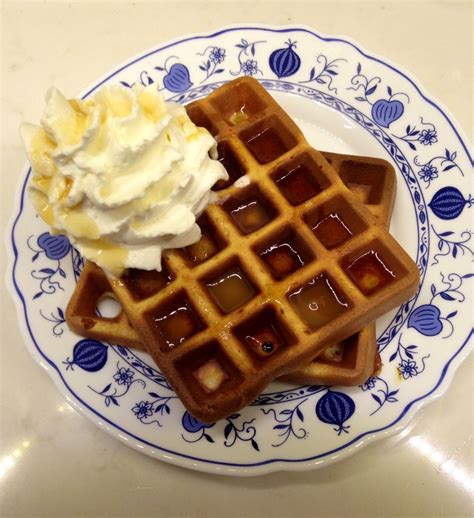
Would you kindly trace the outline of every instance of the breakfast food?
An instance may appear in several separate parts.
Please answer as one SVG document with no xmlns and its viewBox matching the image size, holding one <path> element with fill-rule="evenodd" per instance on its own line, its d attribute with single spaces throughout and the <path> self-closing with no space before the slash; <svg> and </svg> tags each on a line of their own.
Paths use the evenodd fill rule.
<svg viewBox="0 0 474 518">
<path fill-rule="evenodd" d="M 229 187 L 220 203 L 210 205 L 204 214 L 202 231 L 213 245 L 199 252 L 197 261 L 181 250 L 167 251 L 157 283 L 148 273 L 144 294 L 140 270 L 129 270 L 125 277 L 111 280 L 112 289 L 146 348 L 191 414 L 205 422 L 212 422 L 231 414 L 249 403 L 273 378 L 286 374 L 307 363 L 331 344 L 347 338 L 368 323 L 413 295 L 417 288 L 419 276 L 416 265 L 371 213 L 346 187 L 335 171 L 319 152 L 311 148 L 296 125 L 256 80 L 241 78 L 220 88 L 204 99 L 194 102 L 188 109 L 193 119 L 208 119 L 221 148 L 225 146 L 224 161 L 237 162 L 235 169 L 224 163 L 232 181 L 243 171 L 250 182 L 246 187 Z M 298 185 L 299 179 L 307 185 L 294 198 L 285 186 L 290 179 Z"/>
<path fill-rule="evenodd" d="M 282 380 L 297 383 L 319 384 L 326 385 L 343 385 L 347 386 L 361 384 L 381 368 L 381 360 L 377 350 L 375 322 L 368 324 L 357 333 L 340 342 L 326 348 L 322 353 L 307 364 L 281 377 Z M 396 180 L 394 168 L 387 161 L 368 157 L 361 157 L 331 153 L 323 153 L 324 157 L 334 168 L 345 184 L 370 210 L 377 218 L 380 224 L 388 228 L 394 204 L 396 189 Z"/>
<path fill-rule="evenodd" d="M 84 267 L 66 311 L 66 319 L 71 329 L 81 336 L 139 349 L 144 349 L 139 335 L 133 328 L 123 310 L 114 318 L 107 318 L 97 313 L 97 304 L 103 297 L 112 296 L 112 289 L 106 275 L 102 270 L 89 261 Z M 362 383 L 375 371 L 374 364 L 378 356 L 376 350 L 375 323 L 370 323 L 356 334 L 341 342 L 329 346 L 314 360 L 282 377 L 285 381 L 303 383 L 333 385 L 354 385 Z M 388 226 L 394 202 L 396 187 L 395 171 L 388 162 L 378 159 L 323 152 L 325 158 L 339 174 L 348 188 L 376 215 L 379 222 Z M 209 244 L 210 237 L 205 234 L 197 245 L 192 247 L 190 258 L 195 261 L 199 256 L 198 250 L 213 250 L 213 246 Z M 143 273 L 144 286 L 150 286 L 146 282 L 146 277 Z"/>
<path fill-rule="evenodd" d="M 219 191 L 217 203 L 210 204 L 198 220 L 202 239 L 197 232 L 184 248 L 166 250 L 159 265 L 154 266 L 148 261 L 137 268 L 127 260 L 133 257 L 133 240 L 122 240 L 126 254 L 107 253 L 111 237 L 104 242 L 100 236 L 93 259 L 108 272 L 107 281 L 129 320 L 140 339 L 191 414 L 204 422 L 212 422 L 229 415 L 246 405 L 274 378 L 288 374 L 311 361 L 330 345 L 346 339 L 379 316 L 409 298 L 417 289 L 419 278 L 417 266 L 357 196 L 369 194 L 351 192 L 322 154 L 309 146 L 299 128 L 255 79 L 239 78 L 216 90 L 206 98 L 192 103 L 186 110 L 197 125 L 207 127 L 218 142 L 219 158 L 230 177 L 223 175 L 215 187 Z M 133 201 L 130 208 L 146 209 L 132 227 L 145 223 L 145 235 L 166 236 L 167 213 L 155 206 L 154 197 L 164 195 L 159 186 Z M 127 192 L 127 185 L 118 178 L 104 190 L 113 198 L 116 191 Z M 194 206 L 203 209 L 212 196 L 209 184 L 202 202 Z M 74 191 L 75 177 L 70 188 L 65 186 L 59 197 Z M 190 181 L 188 194 L 194 202 L 198 198 Z M 192 227 L 200 210 L 195 209 L 188 223 Z M 147 108 L 145 116 L 155 118 L 156 112 Z M 148 163 L 138 160 L 137 168 Z M 169 217 L 178 224 L 182 219 Z M 51 185 L 46 188 L 51 198 Z M 210 144 L 209 133 L 203 129 Z"/>
</svg>

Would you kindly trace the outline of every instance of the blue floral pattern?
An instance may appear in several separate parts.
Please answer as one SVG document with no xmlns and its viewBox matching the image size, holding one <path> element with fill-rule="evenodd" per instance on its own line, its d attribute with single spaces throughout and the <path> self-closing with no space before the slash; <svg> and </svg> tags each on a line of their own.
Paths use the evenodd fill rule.
<svg viewBox="0 0 474 518">
<path fill-rule="evenodd" d="M 408 328 L 414 328 L 421 334 L 425 336 L 435 336 L 441 333 L 445 325 L 449 328 L 448 333 L 441 338 L 450 338 L 454 330 L 454 326 L 451 320 L 458 314 L 458 311 L 449 310 L 448 314 L 444 317 L 441 316 L 441 312 L 438 307 L 439 301 L 463 303 L 466 299 L 465 294 L 461 292 L 461 288 L 465 280 L 474 276 L 474 274 L 469 274 L 459 275 L 455 273 L 444 275 L 441 272 L 441 281 L 444 286 L 442 289 L 437 289 L 434 283 L 430 286 L 431 298 L 429 304 L 420 305 L 413 311 L 408 320 Z M 437 304 L 433 303 L 437 299 Z"/>
<path fill-rule="evenodd" d="M 135 83 L 159 88 L 166 98 L 183 104 L 206 95 L 236 75 L 256 76 L 269 91 L 301 98 L 303 103 L 316 102 L 354 121 L 380 148 L 393 163 L 400 179 L 399 188 L 407 192 L 407 210 L 414 210 L 410 231 L 417 235 L 413 250 L 422 278 L 419 294 L 396 310 L 377 340 L 385 363 L 381 373 L 368 379 L 358 390 L 316 386 L 288 387 L 265 391 L 249 407 L 217 423 L 204 424 L 186 412 L 165 378 L 145 354 L 91 340 L 77 340 L 64 324 L 65 305 L 84 262 L 65 237 L 48 234 L 27 205 L 21 207 L 13 238 L 19 267 L 14 271 L 19 296 L 39 351 L 54 368 L 60 371 L 65 386 L 95 413 L 156 448 L 169 448 L 177 458 L 187 456 L 202 463 L 211 458 L 238 466 L 247 463 L 251 465 L 292 456 L 288 452 L 299 451 L 299 457 L 325 458 L 330 450 L 341 452 L 370 431 L 401 419 L 401 410 L 420 395 L 418 380 L 430 380 L 442 365 L 447 369 L 466 348 L 463 313 L 467 311 L 469 271 L 473 264 L 472 227 L 468 210 L 473 203 L 468 182 L 469 161 L 466 146 L 439 111 L 423 101 L 409 80 L 354 51 L 341 51 L 328 40 L 311 36 L 301 29 L 287 32 L 249 28 L 173 44 L 124 67 L 108 80 L 130 87 Z M 29 283 L 17 271 L 30 275 Z"/>
<path fill-rule="evenodd" d="M 455 232 L 451 231 L 437 232 L 433 226 L 432 227 L 433 232 L 438 239 L 437 252 L 433 257 L 433 261 L 432 266 L 437 265 L 442 257 L 451 256 L 454 260 L 458 257 L 470 256 L 472 261 L 474 259 L 474 251 L 468 244 L 474 234 L 474 232 L 469 230 L 463 230 L 457 238 Z"/>
<path fill-rule="evenodd" d="M 215 74 L 220 74 L 224 72 L 224 68 L 218 66 L 225 61 L 226 54 L 226 50 L 222 48 L 214 46 L 209 46 L 201 53 L 197 53 L 198 56 L 207 56 L 207 60 L 205 60 L 199 65 L 199 69 L 205 73 L 204 79 L 202 79 L 201 84 L 206 81 Z"/>
<path fill-rule="evenodd" d="M 206 432 L 206 430 L 215 426 L 215 423 L 207 424 L 202 422 L 196 418 L 191 415 L 188 411 L 185 411 L 182 417 L 182 425 L 186 432 L 188 432 L 188 436 L 192 434 L 192 438 L 187 437 L 186 434 L 182 434 L 182 437 L 186 442 L 191 443 L 198 442 L 203 438 L 210 443 L 214 443 L 214 440 L 210 434 Z"/>
<path fill-rule="evenodd" d="M 139 420 L 142 421 L 146 418 L 152 416 L 153 412 L 153 404 L 148 401 L 139 401 L 133 408 L 132 406 L 132 411 Z M 161 426 L 158 421 L 153 421 L 160 426 Z"/>
<path fill-rule="evenodd" d="M 297 439 L 303 439 L 307 437 L 308 433 L 306 429 L 296 424 L 296 422 L 303 423 L 304 421 L 304 415 L 300 407 L 309 399 L 306 398 L 302 400 L 292 408 L 283 409 L 278 414 L 274 408 L 262 409 L 263 414 L 272 414 L 276 422 L 272 429 L 278 431 L 278 441 L 272 444 L 273 447 L 278 447 L 285 443 L 291 436 Z"/>
<path fill-rule="evenodd" d="M 130 369 L 121 366 L 113 377 L 117 384 L 121 385 L 125 385 L 129 386 L 130 385 L 132 381 L 134 376 L 134 372 Z"/>
<path fill-rule="evenodd" d="M 416 145 L 420 144 L 424 146 L 431 146 L 437 142 L 438 142 L 438 132 L 433 124 L 425 122 L 421 116 L 420 118 L 420 122 L 423 127 L 422 129 L 418 129 L 416 125 L 412 126 L 409 123 L 405 130 L 405 134 L 400 136 L 394 135 L 397 138 L 406 142 L 412 151 L 416 151 Z"/>
<path fill-rule="evenodd" d="M 398 401 L 396 396 L 400 389 L 390 389 L 388 382 L 382 377 L 377 375 L 369 378 L 364 384 L 360 385 L 361 390 L 370 394 L 377 406 L 370 414 L 372 416 L 381 410 L 386 403 L 397 403 Z"/>
<path fill-rule="evenodd" d="M 429 146 L 437 142 L 438 142 L 436 130 L 434 128 L 421 130 L 421 131 L 417 139 L 421 144 L 425 146 Z"/>
<path fill-rule="evenodd" d="M 63 324 L 66 322 L 65 317 L 63 310 L 58 306 L 55 311 L 50 311 L 49 315 L 45 314 L 41 308 L 39 312 L 43 319 L 53 324 L 52 329 L 53 336 L 59 337 L 63 334 L 64 330 Z"/>
<path fill-rule="evenodd" d="M 401 360 L 400 365 L 399 363 L 398 369 L 403 378 L 404 379 L 408 379 L 419 374 L 420 372 L 417 365 L 415 361 L 411 360 Z M 424 371 L 424 367 L 423 365 L 423 369 Z"/>
<path fill-rule="evenodd" d="M 241 74 L 247 76 L 255 76 L 262 73 L 258 66 L 258 62 L 255 58 L 256 54 L 256 47 L 258 44 L 265 43 L 265 41 L 258 41 L 250 42 L 245 39 L 241 39 L 239 43 L 234 46 L 239 49 L 240 49 L 237 56 L 239 66 L 237 70 L 231 70 L 230 73 L 233 76 L 237 76 Z"/>
<path fill-rule="evenodd" d="M 225 53 L 226 53 L 225 49 L 217 47 L 212 47 L 209 54 L 209 60 L 216 65 L 222 63 L 225 59 Z"/>
<path fill-rule="evenodd" d="M 62 362 L 66 366 L 66 370 L 74 370 L 75 365 L 88 372 L 96 372 L 101 370 L 106 364 L 108 357 L 108 348 L 103 344 L 95 340 L 89 339 L 83 339 L 76 343 L 73 349 L 72 359 L 68 358 Z"/>
<path fill-rule="evenodd" d="M 432 180 L 438 178 L 438 169 L 428 162 L 427 164 L 423 165 L 418 174 L 423 181 L 429 185 Z"/>
<path fill-rule="evenodd" d="M 233 446 L 238 441 L 245 442 L 249 442 L 254 450 L 259 451 L 259 446 L 255 437 L 257 432 L 255 426 L 252 426 L 256 419 L 252 419 L 247 421 L 238 422 L 241 415 L 237 413 L 230 416 L 225 419 L 226 423 L 224 430 L 224 445 L 229 448 Z"/>
<path fill-rule="evenodd" d="M 279 78 L 285 78 L 294 75 L 299 69 L 301 65 L 301 60 L 295 49 L 297 48 L 297 41 L 293 41 L 289 39 L 285 43 L 286 47 L 275 50 L 270 54 L 269 61 L 269 65 L 274 74 Z"/>
<path fill-rule="evenodd" d="M 132 385 L 137 383 L 144 388 L 146 387 L 146 383 L 141 379 L 134 379 L 135 373 L 131 370 L 125 367 L 121 367 L 119 363 L 117 363 L 117 370 L 113 377 L 113 382 L 109 383 L 100 391 L 97 390 L 90 386 L 87 387 L 100 396 L 104 398 L 104 403 L 107 408 L 111 403 L 116 406 L 120 406 L 119 399 L 125 396 L 129 391 Z M 131 410 L 136 414 L 135 410 Z"/>
<path fill-rule="evenodd" d="M 332 85 L 333 81 L 338 74 L 338 62 L 348 62 L 342 58 L 329 60 L 325 55 L 319 54 L 316 58 L 316 65 L 312 67 L 309 73 L 309 77 L 307 80 L 298 82 L 301 84 L 306 84 L 314 82 L 320 85 L 327 85 L 328 90 L 335 93 L 337 96 L 337 88 Z"/>
<path fill-rule="evenodd" d="M 471 193 L 466 198 L 461 191 L 455 187 L 451 186 L 447 186 L 437 191 L 428 205 L 434 214 L 439 218 L 445 220 L 452 220 L 458 218 L 466 207 L 471 208 L 474 202 Z"/>
<path fill-rule="evenodd" d="M 162 422 L 163 418 L 171 414 L 171 409 L 170 404 L 178 399 L 176 395 L 161 395 L 153 391 L 147 393 L 147 398 L 143 400 L 137 401 L 131 410 L 137 419 L 142 423 L 148 425 L 155 425 L 162 428 Z M 146 384 L 142 386 L 145 388 Z"/>
<path fill-rule="evenodd" d="M 414 163 L 421 168 L 418 173 L 421 179 L 429 186 L 432 180 L 438 178 L 440 172 L 445 172 L 454 169 L 458 170 L 463 177 L 464 175 L 455 160 L 457 156 L 457 152 L 451 152 L 447 149 L 445 149 L 444 155 L 434 157 L 424 164 L 420 163 L 418 155 L 414 157 Z M 437 166 L 433 165 L 437 163 Z"/>
<path fill-rule="evenodd" d="M 333 429 L 339 436 L 342 432 L 349 433 L 350 425 L 345 423 L 351 418 L 355 411 L 356 407 L 352 398 L 345 393 L 332 390 L 328 390 L 326 394 L 321 397 L 317 403 L 316 408 L 316 414 L 320 421 L 327 424 L 337 426 Z"/>
<path fill-rule="evenodd" d="M 43 232 L 36 240 L 37 248 L 30 243 L 35 236 L 30 236 L 27 240 L 27 246 L 34 254 L 30 260 L 35 263 L 43 253 L 47 258 L 53 262 L 54 267 L 47 266 L 40 269 L 33 269 L 30 274 L 35 280 L 39 280 L 39 286 L 40 290 L 33 295 L 33 300 L 37 299 L 43 295 L 50 295 L 56 293 L 57 289 L 63 291 L 61 278 L 65 279 L 66 275 L 64 270 L 61 266 L 61 260 L 68 255 L 71 248 L 69 241 L 64 235 L 53 235 L 48 232 Z"/>
<path fill-rule="evenodd" d="M 418 353 L 418 346 L 413 344 L 406 346 L 402 345 L 402 336 L 399 337 L 397 348 L 394 353 L 389 357 L 389 362 L 391 362 L 398 358 L 399 362 L 397 368 L 400 375 L 405 381 L 420 374 L 424 371 L 426 367 L 425 363 L 428 358 L 430 358 L 430 353 L 420 358 L 419 362 L 414 358 Z"/>
<path fill-rule="evenodd" d="M 366 75 L 362 73 L 362 67 L 360 63 L 357 66 L 356 73 L 351 79 L 351 85 L 348 89 L 357 92 L 362 92 L 362 95 L 356 96 L 355 100 L 366 102 L 372 106 L 371 113 L 373 120 L 383 128 L 389 128 L 391 124 L 400 118 L 403 114 L 405 109 L 403 103 L 398 99 L 394 97 L 405 98 L 409 103 L 410 97 L 405 93 L 393 93 L 391 86 L 386 87 L 388 98 L 380 98 L 376 101 L 372 101 L 373 95 L 377 90 L 382 81 L 380 77 L 376 76 L 369 79 Z"/>
</svg>

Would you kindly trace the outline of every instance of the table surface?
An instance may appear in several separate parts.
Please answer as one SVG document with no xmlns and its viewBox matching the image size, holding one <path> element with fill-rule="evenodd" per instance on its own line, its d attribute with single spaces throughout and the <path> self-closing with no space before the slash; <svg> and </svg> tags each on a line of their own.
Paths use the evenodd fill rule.
<svg viewBox="0 0 474 518">
<path fill-rule="evenodd" d="M 299 473 L 277 473 L 258 478 L 228 478 L 193 472 L 153 460 L 119 443 L 67 406 L 47 375 L 34 363 L 23 344 L 13 306 L 2 283 L 0 315 L 1 344 L 0 411 L 0 516 L 164 516 L 169 517 L 264 516 L 468 516 L 473 514 L 473 355 L 461 366 L 448 392 L 417 415 L 408 429 L 399 436 L 377 442 L 347 460 L 318 471 Z M 19 122 L 39 120 L 45 91 L 52 83 L 65 92 L 75 93 L 120 62 L 162 41 L 187 33 L 203 31 L 239 21 L 278 24 L 307 24 L 324 33 L 350 36 L 367 49 L 395 61 L 420 80 L 431 95 L 446 104 L 472 141 L 472 1 L 399 1 L 257 2 L 206 2 L 196 0 L 192 2 L 2 2 L 2 169 L 1 216 L 4 229 L 10 217 L 18 174 L 26 161 L 18 137 Z M 25 440 L 29 446 L 8 470 L 4 462 Z M 1 253 L 2 277 L 7 265 Z"/>
</svg>

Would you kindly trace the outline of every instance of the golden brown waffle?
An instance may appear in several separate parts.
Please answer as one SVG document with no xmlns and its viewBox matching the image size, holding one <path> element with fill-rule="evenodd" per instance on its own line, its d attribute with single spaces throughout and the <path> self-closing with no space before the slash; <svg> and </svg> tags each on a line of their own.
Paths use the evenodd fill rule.
<svg viewBox="0 0 474 518">
<path fill-rule="evenodd" d="M 301 383 L 332 385 L 357 385 L 366 380 L 375 371 L 376 352 L 375 323 L 370 323 L 358 333 L 339 343 L 328 347 L 315 359 L 283 377 L 285 381 Z M 97 302 L 103 297 L 110 296 L 112 289 L 106 276 L 101 269 L 91 263 L 86 263 L 67 310 L 66 317 L 69 325 L 78 335 L 139 349 L 145 349 L 138 334 L 132 327 L 123 311 L 114 318 L 107 318 L 99 315 L 96 311 Z M 323 152 L 324 156 L 339 174 L 345 183 L 369 208 L 381 224 L 388 225 L 393 207 L 396 189 L 396 180 L 394 168 L 386 161 L 372 158 Z M 144 272 L 141 277 L 146 280 Z"/>
<path fill-rule="evenodd" d="M 170 281 L 155 293 L 149 294 L 150 279 L 144 284 L 140 272 L 130 272 L 129 277 L 112 281 L 112 288 L 146 347 L 189 411 L 202 421 L 213 422 L 247 405 L 272 380 L 310 361 L 328 345 L 343 340 L 382 314 L 406 300 L 417 290 L 419 277 L 416 265 L 369 211 L 344 185 L 334 170 L 319 152 L 311 148 L 296 125 L 255 79 L 239 78 L 189 107 L 190 113 L 208 120 L 225 153 L 224 161 L 234 160 L 252 182 L 245 188 L 229 187 L 220 203 L 209 206 L 205 213 L 203 231 L 211 243 L 190 253 L 170 250 L 163 259 L 163 274 Z M 298 178 L 307 184 L 304 190 L 287 189 Z M 146 296 L 137 286 L 147 286 Z M 196 256 L 204 261 L 192 261 Z"/>
<path fill-rule="evenodd" d="M 372 322 L 350 337 L 327 348 L 319 355 L 309 363 L 281 377 L 282 380 L 297 383 L 329 385 L 342 385 L 346 386 L 359 385 L 381 368 L 381 359 L 377 350 L 376 331 L 375 322 Z M 349 189 L 364 203 L 377 218 L 380 223 L 388 228 L 390 221 L 396 193 L 396 176 L 393 167 L 387 162 L 380 159 L 323 152 L 324 157 L 330 163 Z"/>
</svg>

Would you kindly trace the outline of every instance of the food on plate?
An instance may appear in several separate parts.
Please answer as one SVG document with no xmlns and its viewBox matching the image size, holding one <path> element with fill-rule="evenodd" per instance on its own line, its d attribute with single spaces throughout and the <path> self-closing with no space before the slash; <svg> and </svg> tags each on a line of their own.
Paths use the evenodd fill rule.
<svg viewBox="0 0 474 518">
<path fill-rule="evenodd" d="M 413 296 L 420 279 L 416 265 L 386 229 L 393 199 L 380 203 L 388 189 L 360 180 L 370 178 L 372 167 L 353 175 L 360 166 L 355 159 L 338 172 L 335 160 L 310 147 L 296 124 L 256 80 L 241 77 L 217 89 L 207 97 L 193 102 L 186 108 L 194 127 L 205 127 L 207 151 L 214 149 L 213 138 L 217 141 L 218 160 L 204 160 L 215 174 L 207 174 L 206 195 L 201 190 L 192 225 L 199 217 L 202 238 L 159 249 L 160 265 L 153 268 L 151 259 L 136 265 L 122 260 L 119 269 L 89 257 L 107 272 L 101 276 L 92 270 L 89 285 L 102 297 L 110 289 L 124 310 L 116 320 L 128 328 L 122 342 L 145 347 L 191 414 L 206 423 L 228 416 L 252 401 L 273 379 L 293 373 L 318 357 L 337 363 L 351 347 L 351 337 L 364 328 L 352 346 L 357 350 L 357 341 L 369 333 L 373 320 Z M 155 214 L 145 224 L 166 232 L 167 215 L 154 210 L 153 196 L 162 196 L 161 188 L 152 189 L 145 205 Z M 375 352 L 373 335 L 365 343 L 372 343 L 372 357 L 363 364 L 373 372 Z M 95 298 L 92 294 L 82 295 L 82 309 Z M 72 302 L 68 310 L 68 322 L 74 327 Z M 106 193 L 114 199 L 114 186 Z M 215 183 L 215 202 L 211 189 Z M 370 205 L 379 206 L 371 213 Z"/>
<path fill-rule="evenodd" d="M 375 323 L 371 322 L 354 335 L 336 344 L 328 346 L 321 354 L 305 365 L 283 376 L 283 381 L 323 385 L 356 385 L 364 382 L 378 368 L 373 365 L 380 363 L 375 334 Z M 115 318 L 106 318 L 95 310 L 101 298 L 112 293 L 110 283 L 102 270 L 89 261 L 83 269 L 67 309 L 66 316 L 69 326 L 78 334 L 85 337 L 144 350 L 140 336 L 134 329 L 123 310 Z M 374 158 L 323 152 L 324 157 L 334 168 L 348 188 L 358 196 L 377 217 L 379 222 L 388 226 L 394 202 L 396 190 L 396 180 L 394 168 L 386 161 Z M 151 281 L 151 274 L 147 276 L 143 271 L 139 277 L 133 277 L 133 273 L 128 273 L 127 282 L 135 283 L 134 290 L 141 293 L 140 297 L 157 291 L 171 280 L 163 275 L 154 275 L 155 287 Z M 187 248 L 185 252 L 193 262 L 202 262 L 213 256 L 219 250 L 204 221 L 199 223 L 204 232 L 201 240 L 191 247 L 202 249 L 201 260 L 196 261 L 196 252 L 190 255 Z M 299 167 L 276 181 L 279 186 L 284 185 L 285 195 L 290 197 L 293 192 L 308 193 L 307 189 L 300 189 Z M 281 246 L 269 248 L 271 254 L 280 250 Z M 284 243 L 285 248 L 295 249 L 291 243 Z M 305 185 L 311 181 L 304 177 L 303 181 Z"/>
</svg>

